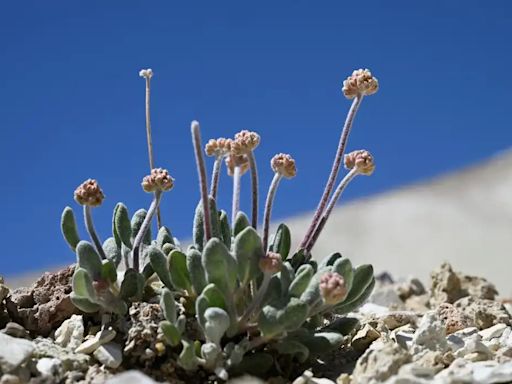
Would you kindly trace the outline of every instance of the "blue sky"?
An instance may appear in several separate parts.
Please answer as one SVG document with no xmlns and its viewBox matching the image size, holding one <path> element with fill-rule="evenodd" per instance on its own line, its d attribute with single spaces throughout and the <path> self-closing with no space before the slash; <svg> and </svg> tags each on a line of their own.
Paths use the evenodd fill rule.
<svg viewBox="0 0 512 384">
<path fill-rule="evenodd" d="M 345 200 L 369 195 L 472 164 L 512 145 L 512 132 L 509 125 L 512 54 L 512 3 L 508 1 L 401 1 L 347 2 L 335 1 L 185 2 L 157 1 L 49 1 L 3 2 L 0 11 L 0 149 L 1 241 L 0 274 L 8 275 L 73 262 L 75 258 L 60 236 L 59 219 L 64 205 L 77 207 L 72 198 L 73 189 L 87 177 L 98 179 L 108 199 L 94 213 L 101 238 L 108 237 L 112 207 L 123 200 L 132 211 L 150 204 L 150 197 L 141 190 L 140 181 L 147 172 L 144 114 L 144 82 L 137 74 L 142 67 L 154 69 L 152 115 L 156 163 L 167 168 L 176 179 L 174 190 L 166 195 L 162 204 L 164 222 L 180 237 L 190 237 L 193 210 L 199 197 L 189 129 L 191 119 L 200 120 L 204 138 L 230 136 L 242 128 L 259 131 L 263 139 L 257 153 L 264 191 L 272 176 L 267 162 L 276 152 L 289 152 L 296 158 L 299 172 L 295 179 L 281 183 L 274 213 L 276 219 L 314 209 L 327 177 L 342 123 L 350 104 L 341 94 L 341 82 L 354 68 L 369 67 L 381 83 L 380 92 L 364 100 L 349 141 L 349 149 L 368 148 L 376 157 L 377 169 L 372 177 L 357 179 L 348 189 Z M 220 190 L 220 206 L 229 207 L 230 180 L 224 173 Z M 247 211 L 250 199 L 244 193 L 242 204 Z M 244 179 L 245 193 L 250 183 Z"/>
</svg>

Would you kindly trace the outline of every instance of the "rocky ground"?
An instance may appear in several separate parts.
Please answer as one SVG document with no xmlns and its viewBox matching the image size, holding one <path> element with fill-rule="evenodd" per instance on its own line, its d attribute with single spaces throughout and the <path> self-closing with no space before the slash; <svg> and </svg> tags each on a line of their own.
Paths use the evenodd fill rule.
<svg viewBox="0 0 512 384">
<path fill-rule="evenodd" d="M 391 383 L 395 384 L 452 383 L 512 383 L 512 305 L 505 300 L 499 300 L 494 285 L 481 278 L 469 276 L 453 271 L 450 265 L 444 264 L 432 274 L 429 288 L 425 288 L 419 280 L 413 279 L 395 282 L 387 273 L 379 276 L 379 285 L 368 302 L 356 312 L 345 318 L 331 318 L 329 322 L 344 322 L 350 331 L 342 348 L 337 352 L 305 366 L 296 366 L 295 371 L 302 374 L 292 382 L 297 384 L 318 383 L 328 384 Z M 164 346 L 158 327 L 162 314 L 158 303 L 133 304 L 128 317 L 118 321 L 111 327 L 101 327 L 102 317 L 82 314 L 74 308 L 69 298 L 71 274 L 74 268 L 70 267 L 54 274 L 44 274 L 31 288 L 22 288 L 11 291 L 0 283 L 0 358 L 1 384 L 34 383 L 133 383 L 142 384 L 160 382 L 183 383 L 198 383 L 215 382 L 215 378 L 203 372 L 188 374 L 175 365 L 176 355 Z M 285 383 L 289 380 L 277 376 L 261 379 L 246 377 L 233 379 L 231 383 Z"/>
</svg>

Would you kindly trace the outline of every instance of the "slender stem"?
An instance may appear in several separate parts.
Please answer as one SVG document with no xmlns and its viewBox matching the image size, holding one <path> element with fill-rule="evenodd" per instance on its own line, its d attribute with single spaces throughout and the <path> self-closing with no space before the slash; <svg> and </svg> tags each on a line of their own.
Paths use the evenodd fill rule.
<svg viewBox="0 0 512 384">
<path fill-rule="evenodd" d="M 106 259 L 106 256 L 99 238 L 96 232 L 93 222 L 92 215 L 92 211 L 90 206 L 84 205 L 83 207 L 83 211 L 85 222 L 86 229 L 98 253 L 102 259 Z"/>
<path fill-rule="evenodd" d="M 307 242 L 310 242 L 312 236 L 324 211 L 325 207 L 334 187 L 339 171 L 350 131 L 356 114 L 364 96 L 360 95 L 355 97 L 346 118 L 345 123 L 340 138 L 338 147 L 329 177 L 322 196 L 309 228 L 308 229 L 304 238 L 299 247 L 301 249 L 306 249 Z"/>
<path fill-rule="evenodd" d="M 264 273 L 263 280 L 257 292 L 249 306 L 246 310 L 242 316 L 239 321 L 239 329 L 245 327 L 245 325 L 248 321 L 253 313 L 260 305 L 268 288 L 272 275 L 273 274 L 268 273 Z"/>
<path fill-rule="evenodd" d="M 231 223 L 234 228 L 236 217 L 240 208 L 240 201 L 241 179 L 241 170 L 240 166 L 235 166 L 233 172 L 233 186 L 232 209 L 232 218 Z"/>
<path fill-rule="evenodd" d="M 258 336 L 250 341 L 248 345 L 247 350 L 252 350 L 266 343 L 270 340 L 270 338 L 262 336 Z"/>
<path fill-rule="evenodd" d="M 221 156 L 216 156 L 212 172 L 212 177 L 210 189 L 210 197 L 211 195 L 215 201 L 217 198 L 219 179 L 222 162 L 223 157 Z"/>
<path fill-rule="evenodd" d="M 198 174 L 199 178 L 200 190 L 203 208 L 204 220 L 204 229 L 206 241 L 209 241 L 212 236 L 211 227 L 211 220 L 209 207 L 208 194 L 207 179 L 205 163 L 202 150 L 200 131 L 200 127 L 198 121 L 193 121 L 191 125 L 191 130 L 196 160 Z"/>
<path fill-rule="evenodd" d="M 338 185 L 338 186 L 331 199 L 315 230 L 312 235 L 310 241 L 306 244 L 305 248 L 308 254 L 315 244 L 327 221 L 341 195 L 347 186 L 354 177 L 358 175 L 358 171 L 356 167 L 354 167 L 348 172 Z"/>
<path fill-rule="evenodd" d="M 273 203 L 277 189 L 282 177 L 279 173 L 275 173 L 269 188 L 266 200 L 264 213 L 263 226 L 263 248 L 264 252 L 267 252 L 268 244 L 269 231 L 270 221 Z"/>
<path fill-rule="evenodd" d="M 252 151 L 246 156 L 248 156 L 251 172 L 251 176 L 252 198 L 252 227 L 257 230 L 258 218 L 258 172 L 254 154 Z"/>
<path fill-rule="evenodd" d="M 148 152 L 150 171 L 154 168 L 154 161 L 153 150 L 151 129 L 150 110 L 150 77 L 146 77 L 145 113 L 146 121 L 146 129 Z M 159 229 L 161 226 L 161 220 L 160 209 L 158 206 L 157 213 L 157 223 Z"/>
<path fill-rule="evenodd" d="M 133 267 L 136 272 L 140 272 L 139 259 L 140 249 L 142 241 L 148 230 L 150 226 L 151 221 L 157 210 L 161 199 L 162 191 L 156 191 L 152 202 L 149 208 L 145 218 L 135 238 L 133 245 L 132 255 L 133 261 Z"/>
</svg>

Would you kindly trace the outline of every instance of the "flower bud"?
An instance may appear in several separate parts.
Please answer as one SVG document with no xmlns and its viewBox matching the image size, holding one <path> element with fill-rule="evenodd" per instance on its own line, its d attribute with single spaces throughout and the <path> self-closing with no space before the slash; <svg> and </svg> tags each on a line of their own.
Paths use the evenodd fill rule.
<svg viewBox="0 0 512 384">
<path fill-rule="evenodd" d="M 255 132 L 250 131 L 246 130 L 243 130 L 235 135 L 235 139 L 232 143 L 231 148 L 232 153 L 236 155 L 240 155 L 247 154 L 254 150 L 258 146 L 260 142 L 260 136 Z"/>
<path fill-rule="evenodd" d="M 88 179 L 75 189 L 74 198 L 77 203 L 81 205 L 94 207 L 101 205 L 102 202 L 105 196 L 104 195 L 96 180 Z"/>
<path fill-rule="evenodd" d="M 276 155 L 271 159 L 271 167 L 274 172 L 277 173 L 286 178 L 291 178 L 295 177 L 296 173 L 296 167 L 295 160 L 288 154 L 280 153 Z"/>
<path fill-rule="evenodd" d="M 345 282 L 342 276 L 335 272 L 327 272 L 321 276 L 319 285 L 320 291 L 325 303 L 329 305 L 334 305 L 344 300 L 348 294 Z"/>
<path fill-rule="evenodd" d="M 153 72 L 151 68 L 147 68 L 149 69 L 144 69 L 140 70 L 139 75 L 139 76 L 147 79 L 151 79 L 153 76 Z"/>
<path fill-rule="evenodd" d="M 259 260 L 259 266 L 262 272 L 270 274 L 274 274 L 279 272 L 281 270 L 282 264 L 282 259 L 280 254 L 272 252 L 268 252 L 266 256 Z"/>
<path fill-rule="evenodd" d="M 240 167 L 240 174 L 242 175 L 248 171 L 250 167 L 249 162 L 249 161 L 246 155 L 242 155 L 238 156 L 231 153 L 226 157 L 225 162 L 227 169 L 228 175 L 233 176 L 235 167 L 238 166 Z"/>
<path fill-rule="evenodd" d="M 360 69 L 353 71 L 352 75 L 347 78 L 343 83 L 343 87 L 342 90 L 345 96 L 349 99 L 351 99 L 359 95 L 366 96 L 376 93 L 379 87 L 378 80 L 372 76 L 371 72 L 367 69 Z"/>
<path fill-rule="evenodd" d="M 205 146 L 205 153 L 209 156 L 223 157 L 229 154 L 231 150 L 231 147 L 233 140 L 224 138 L 219 138 L 217 139 L 210 139 Z"/>
<path fill-rule="evenodd" d="M 155 168 L 151 170 L 150 176 L 149 174 L 143 178 L 142 185 L 144 191 L 150 193 L 157 191 L 167 191 L 173 188 L 174 184 L 174 180 L 169 174 L 167 170 L 162 168 Z"/>
<path fill-rule="evenodd" d="M 356 150 L 344 156 L 344 164 L 346 169 L 351 169 L 355 167 L 359 172 L 360 174 L 367 175 L 371 175 L 375 169 L 375 165 L 373 157 L 369 151 L 363 150 Z"/>
</svg>

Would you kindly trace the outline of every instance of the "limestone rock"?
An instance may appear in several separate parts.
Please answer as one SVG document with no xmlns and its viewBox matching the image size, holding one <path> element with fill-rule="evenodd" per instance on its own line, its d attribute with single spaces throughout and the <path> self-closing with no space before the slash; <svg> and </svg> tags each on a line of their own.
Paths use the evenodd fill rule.
<svg viewBox="0 0 512 384">
<path fill-rule="evenodd" d="M 13 337 L 30 339 L 30 336 L 26 329 L 22 326 L 21 325 L 14 322 L 8 322 L 2 332 L 8 335 Z"/>
<path fill-rule="evenodd" d="M 380 317 L 380 319 L 386 326 L 389 330 L 393 330 L 400 327 L 404 326 L 408 324 L 415 325 L 418 321 L 418 317 L 415 312 L 405 311 L 392 311 Z"/>
<path fill-rule="evenodd" d="M 107 381 L 106 384 L 156 384 L 158 383 L 147 376 L 142 373 L 138 371 L 133 370 L 129 370 L 114 376 Z"/>
<path fill-rule="evenodd" d="M 122 361 L 122 350 L 121 346 L 115 343 L 111 342 L 102 345 L 94 351 L 94 357 L 102 364 L 109 368 L 113 368 L 113 369 L 117 368 L 121 365 Z"/>
<path fill-rule="evenodd" d="M 446 339 L 446 334 L 444 325 L 435 312 L 431 311 L 426 313 L 421 320 L 413 339 L 413 348 L 416 353 L 425 349 L 435 351 L 446 352 L 449 348 Z"/>
<path fill-rule="evenodd" d="M 441 303 L 437 309 L 437 313 L 440 319 L 444 322 L 445 326 L 446 334 L 450 334 L 455 332 L 469 327 L 474 326 L 472 319 L 462 311 L 458 309 L 453 305 L 448 303 Z"/>
<path fill-rule="evenodd" d="M 379 346 L 375 346 L 375 344 L 362 355 L 357 362 L 353 374 L 353 384 L 365 384 L 375 382 L 380 382 L 384 381 L 397 373 L 401 366 L 411 361 L 411 356 L 408 351 L 393 342 L 382 342 Z"/>
<path fill-rule="evenodd" d="M 430 303 L 433 308 L 443 303 L 453 303 L 464 296 L 461 285 L 461 282 L 458 275 L 453 270 L 449 263 L 443 263 L 439 269 L 432 272 L 431 275 L 431 294 Z"/>
<path fill-rule="evenodd" d="M 39 337 L 34 340 L 35 348 L 33 355 L 36 358 L 45 358 L 43 357 L 55 358 L 61 361 L 63 371 L 73 371 L 86 372 L 89 366 L 89 356 L 81 353 L 75 353 L 54 343 L 49 339 Z"/>
<path fill-rule="evenodd" d="M 116 335 L 116 331 L 111 328 L 107 328 L 109 329 L 104 329 L 97 332 L 95 336 L 86 340 L 75 349 L 75 352 L 78 353 L 88 354 L 92 353 L 96 350 L 102 345 L 108 343 L 114 339 Z"/>
<path fill-rule="evenodd" d="M 61 346 L 74 350 L 83 342 L 84 334 L 84 329 L 83 320 L 81 315 L 72 315 L 70 319 L 65 320 L 61 325 L 55 332 L 55 343 Z"/>
<path fill-rule="evenodd" d="M 45 273 L 42 277 L 37 280 L 31 288 L 22 288 L 14 290 L 6 299 L 6 308 L 11 318 L 18 323 L 22 324 L 26 329 L 39 335 L 46 336 L 72 315 L 80 312 L 72 303 L 69 296 L 72 290 L 71 283 L 72 276 L 74 272 L 74 267 L 73 265 L 54 273 Z"/>
<path fill-rule="evenodd" d="M 479 332 L 479 334 L 484 342 L 495 338 L 500 338 L 506 329 L 510 329 L 506 324 L 502 323 L 498 323 L 491 327 L 483 330 Z"/>
<path fill-rule="evenodd" d="M 480 330 L 485 329 L 499 323 L 503 323 L 510 326 L 511 321 L 511 317 L 501 303 L 495 301 L 482 299 L 475 299 L 469 296 L 461 299 L 455 302 L 454 306 L 466 314 Z"/>
<path fill-rule="evenodd" d="M 352 347 L 356 350 L 361 352 L 366 350 L 371 343 L 376 340 L 380 337 L 380 333 L 376 330 L 370 325 L 366 324 L 363 328 L 358 331 L 352 340 Z"/>
<path fill-rule="evenodd" d="M 34 350 L 34 344 L 30 341 L 10 336 L 0 332 L 0 371 L 6 373 L 11 372 L 30 358 Z"/>
</svg>

